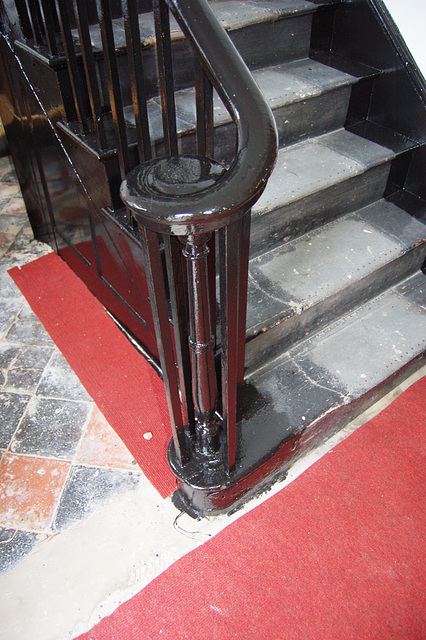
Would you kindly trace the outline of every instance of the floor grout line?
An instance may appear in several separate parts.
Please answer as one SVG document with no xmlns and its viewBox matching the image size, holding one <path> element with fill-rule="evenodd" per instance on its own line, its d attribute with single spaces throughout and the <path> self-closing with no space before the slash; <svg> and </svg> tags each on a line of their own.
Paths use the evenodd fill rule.
<svg viewBox="0 0 426 640">
<path fill-rule="evenodd" d="M 10 296 L 4 300 L 14 300 L 17 307 L 14 315 L 0 334 L 0 344 L 7 348 L 17 349 L 17 353 L 3 370 L 5 378 L 1 386 L 0 393 L 4 393 L 10 398 L 25 399 L 26 404 L 13 432 L 9 437 L 7 446 L 1 448 L 0 455 L 2 460 L 5 456 L 14 456 L 30 460 L 43 460 L 69 466 L 59 494 L 54 503 L 53 511 L 48 526 L 43 529 L 26 527 L 17 528 L 13 526 L 2 525 L 0 529 L 13 529 L 15 538 L 19 532 L 33 534 L 40 540 L 56 536 L 65 529 L 54 530 L 53 526 L 73 468 L 83 468 L 115 472 L 125 475 L 131 474 L 141 476 L 142 472 L 136 464 L 133 470 L 127 464 L 109 463 L 106 456 L 105 461 L 83 462 L 78 460 L 82 445 L 96 406 L 92 399 L 65 398 L 59 395 L 51 395 L 47 393 L 40 393 L 42 382 L 45 378 L 45 373 L 53 365 L 55 357 L 61 353 L 55 344 L 39 344 L 35 341 L 23 342 L 12 335 L 13 328 L 26 318 L 21 318 L 24 311 L 31 319 L 35 317 L 30 307 L 14 283 L 11 285 L 17 294 Z M 60 457 L 60 454 L 22 453 L 12 451 L 13 443 L 27 416 L 32 402 L 45 400 L 56 402 L 61 406 L 77 406 L 86 407 L 87 413 L 75 448 L 71 454 Z M 20 249 L 17 242 L 19 238 L 24 239 L 25 232 L 30 231 L 27 216 L 7 213 L 9 205 L 22 197 L 18 188 L 17 193 L 0 204 L 0 216 L 9 216 L 13 229 L 13 236 L 0 250 L 0 262 L 2 273 L 5 277 L 10 267 L 21 265 L 40 256 L 40 252 L 32 250 L 27 255 L 26 250 Z M 34 387 L 24 388 L 9 386 L 11 372 L 19 369 L 24 372 L 32 371 L 41 373 Z M 30 366 L 16 367 L 17 362 L 31 347 L 45 354 L 50 348 L 50 355 L 44 366 Z M 0 202 L 2 185 L 11 185 L 1 179 L 13 169 L 5 169 L 0 180 Z M 42 253 L 51 251 L 50 247 L 36 244 L 42 248 Z M 101 503 L 109 501 L 113 496 L 108 494 Z M 0 162 L 3 171 L 4 162 Z M 4 540 L 3 547 L 8 547 Z M 35 324 L 40 323 L 36 319 Z"/>
</svg>

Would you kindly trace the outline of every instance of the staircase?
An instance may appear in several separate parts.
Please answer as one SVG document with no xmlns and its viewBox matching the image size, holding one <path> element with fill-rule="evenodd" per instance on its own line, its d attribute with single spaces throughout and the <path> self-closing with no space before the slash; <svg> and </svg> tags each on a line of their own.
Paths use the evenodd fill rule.
<svg viewBox="0 0 426 640">
<path fill-rule="evenodd" d="M 342 427 L 423 363 L 426 343 L 426 275 L 422 272 L 426 251 L 426 123 L 424 83 L 378 2 L 321 0 L 220 0 L 210 5 L 242 56 L 274 115 L 279 138 L 276 166 L 264 191 L 252 208 L 247 300 L 247 320 L 244 381 L 238 392 L 236 462 L 231 472 L 198 470 L 199 460 L 190 460 L 183 468 L 171 453 L 171 465 L 182 484 L 174 500 L 193 515 L 229 511 L 282 476 L 296 459 Z M 164 108 L 156 79 L 155 23 L 149 1 L 136 4 L 144 72 L 144 88 L 149 131 L 144 131 L 130 77 L 128 26 L 119 3 L 110 3 L 113 46 L 110 52 L 93 3 L 88 3 L 87 29 L 78 31 L 74 17 L 69 21 L 68 46 L 64 11 L 50 33 L 46 26 L 37 32 L 35 14 L 28 14 L 26 28 L 21 2 L 15 12 L 3 3 L 3 58 L 1 111 L 35 235 L 49 242 L 101 300 L 139 348 L 161 367 L 152 297 L 137 224 L 119 198 L 119 183 L 139 163 L 171 153 L 164 135 Z M 172 16 L 170 28 L 178 147 L 181 154 L 197 154 L 197 107 L 193 56 L 179 25 Z M 235 154 L 236 125 L 216 91 L 213 96 L 214 143 L 203 143 L 220 167 L 229 167 Z M 92 88 L 84 84 L 84 69 L 92 63 L 98 80 Z M 46 24 L 46 7 L 56 5 L 45 1 L 39 24 Z M 81 88 L 70 81 L 72 63 Z M 69 17 L 74 15 L 71 3 L 64 2 Z M 220 357 L 220 330 L 214 356 Z M 74 4 L 82 15 L 84 3 Z M 222 312 L 218 295 L 217 316 Z"/>
</svg>

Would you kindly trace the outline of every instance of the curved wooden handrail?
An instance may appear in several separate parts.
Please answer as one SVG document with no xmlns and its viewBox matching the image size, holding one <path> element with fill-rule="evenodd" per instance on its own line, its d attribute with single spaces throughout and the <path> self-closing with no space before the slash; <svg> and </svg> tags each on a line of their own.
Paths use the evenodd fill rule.
<svg viewBox="0 0 426 640">
<path fill-rule="evenodd" d="M 170 195 L 148 192 L 144 189 L 142 168 L 148 164 L 154 165 L 159 161 L 155 160 L 134 169 L 124 180 L 121 190 L 122 198 L 138 220 L 151 230 L 172 235 L 186 235 L 212 231 L 228 225 L 242 216 L 261 195 L 275 163 L 277 148 L 277 132 L 274 118 L 270 109 L 252 76 L 228 35 L 220 24 L 206 0 L 166 0 L 184 33 L 201 58 L 212 83 L 229 111 L 237 127 L 238 141 L 236 155 L 229 169 L 207 188 L 185 195 L 177 193 Z"/>
</svg>

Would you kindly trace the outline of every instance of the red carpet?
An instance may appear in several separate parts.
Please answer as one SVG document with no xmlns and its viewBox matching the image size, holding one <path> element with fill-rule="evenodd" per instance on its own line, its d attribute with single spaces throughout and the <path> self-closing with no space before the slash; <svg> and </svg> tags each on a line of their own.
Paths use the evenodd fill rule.
<svg viewBox="0 0 426 640">
<path fill-rule="evenodd" d="M 424 428 L 426 420 L 426 378 L 422 378 L 375 419 L 365 425 L 321 459 L 290 485 L 173 565 L 133 598 L 79 640 L 150 640 L 156 638 L 172 640 L 226 640 L 232 638 L 243 640 L 424 640 L 426 636 L 424 495 L 425 481 Z"/>
<path fill-rule="evenodd" d="M 164 498 L 175 490 L 175 479 L 168 466 L 166 452 L 171 433 L 163 384 L 146 360 L 138 353 L 81 281 L 56 254 L 51 253 L 20 268 L 14 268 L 9 273 L 52 338 L 82 383 L 110 424 L 125 443 L 148 478 Z M 154 436 L 149 440 L 143 439 L 143 433 L 151 432 Z"/>
</svg>

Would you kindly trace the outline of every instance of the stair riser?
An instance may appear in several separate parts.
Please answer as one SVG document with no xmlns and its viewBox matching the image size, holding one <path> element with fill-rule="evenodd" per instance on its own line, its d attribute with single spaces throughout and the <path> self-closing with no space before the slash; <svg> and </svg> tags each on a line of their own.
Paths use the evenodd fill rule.
<svg viewBox="0 0 426 640">
<path fill-rule="evenodd" d="M 422 242 L 392 262 L 382 266 L 361 279 L 340 290 L 303 311 L 288 318 L 253 337 L 246 345 L 246 370 L 250 372 L 255 371 L 277 356 L 277 345 L 284 351 L 324 327 L 331 322 L 349 312 L 359 305 L 373 298 L 415 272 L 420 269 L 424 259 L 426 242 Z"/>
<path fill-rule="evenodd" d="M 312 13 L 303 15 L 298 15 L 273 22 L 266 22 L 246 27 L 229 33 L 230 37 L 249 68 L 254 69 L 266 66 L 274 65 L 289 61 L 309 57 L 312 19 Z"/>
<path fill-rule="evenodd" d="M 351 86 L 337 88 L 332 91 L 291 104 L 274 110 L 274 114 L 279 134 L 280 146 L 292 144 L 302 140 L 326 133 L 343 127 L 345 122 L 351 93 Z"/>
<path fill-rule="evenodd" d="M 319 96 L 309 97 L 305 100 L 296 102 L 290 105 L 273 110 L 280 139 L 280 144 L 284 146 L 336 130 L 344 126 L 351 90 L 351 86 L 343 86 Z M 237 138 L 234 124 L 230 123 L 215 127 L 215 159 L 220 162 L 231 163 L 234 157 Z M 181 136 L 180 147 L 182 152 L 188 154 L 196 154 L 196 138 L 194 133 L 188 133 Z M 164 153 L 163 143 L 159 142 L 156 146 L 156 151 L 159 156 Z"/>
<path fill-rule="evenodd" d="M 310 195 L 260 216 L 253 215 L 252 219 L 250 252 L 251 257 L 259 255 L 283 242 L 299 236 L 345 214 L 367 205 L 381 198 L 385 190 L 390 168 L 389 162 L 371 168 L 361 174 L 352 177 L 347 180 Z"/>
<path fill-rule="evenodd" d="M 312 15 L 299 15 L 274 22 L 270 21 L 252 25 L 228 33 L 248 66 L 253 69 L 308 57 L 309 56 Z M 177 40 L 172 43 L 174 81 L 175 91 L 194 85 L 194 57 L 191 48 L 185 40 Z M 156 54 L 154 48 L 145 48 L 142 53 L 145 83 L 148 98 L 158 95 L 157 67 Z M 117 58 L 123 104 L 128 105 L 132 103 L 131 89 L 128 73 L 128 65 L 126 52 L 121 50 Z M 104 62 L 102 54 L 98 53 L 96 57 L 99 71 L 99 76 L 102 80 L 102 92 L 105 104 L 109 105 L 109 100 Z"/>
</svg>

